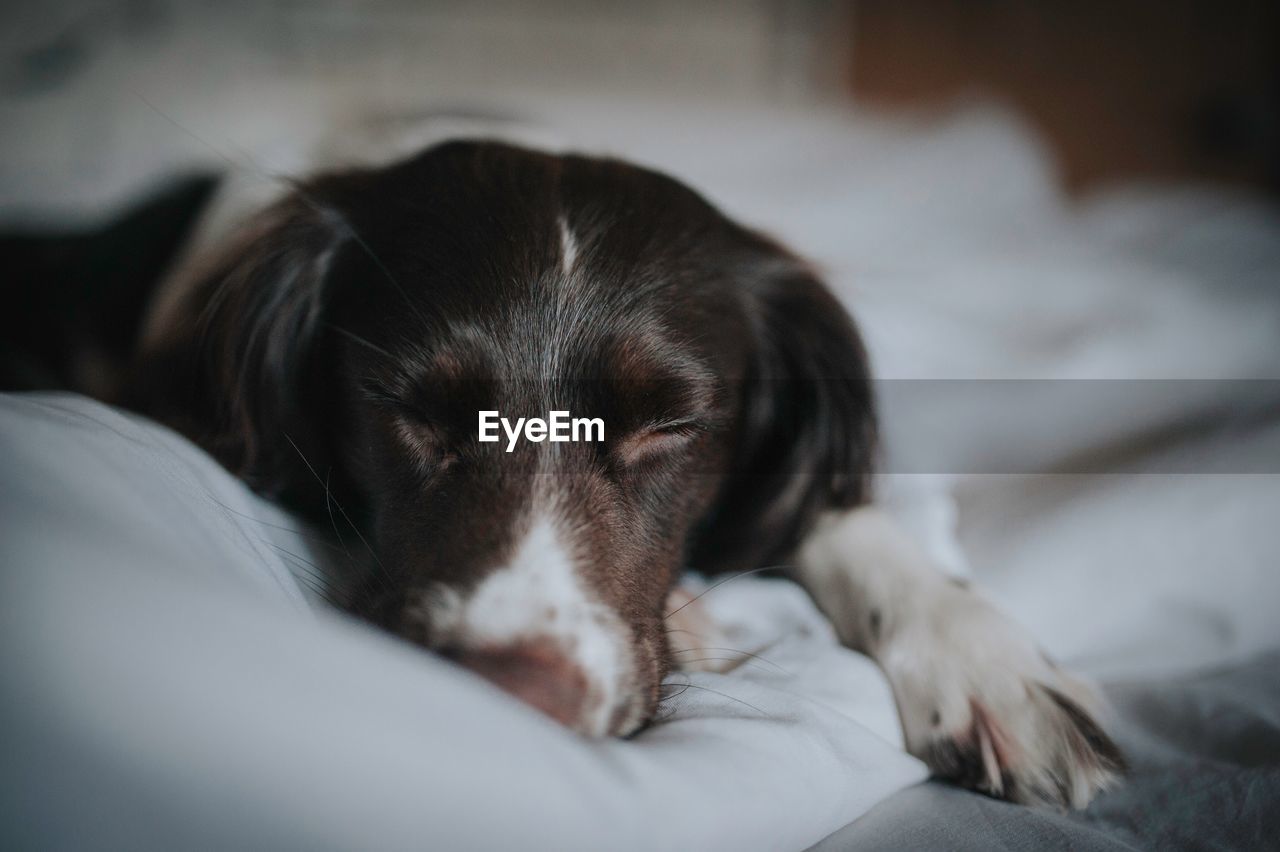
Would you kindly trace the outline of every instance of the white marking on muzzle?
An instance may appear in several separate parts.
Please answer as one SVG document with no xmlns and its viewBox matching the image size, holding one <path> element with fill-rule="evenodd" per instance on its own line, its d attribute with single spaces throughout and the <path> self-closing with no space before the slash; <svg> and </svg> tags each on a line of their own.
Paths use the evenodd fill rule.
<svg viewBox="0 0 1280 852">
<path fill-rule="evenodd" d="M 553 519 L 543 514 L 535 517 L 526 536 L 507 565 L 491 573 L 467 595 L 444 589 L 421 602 L 442 644 L 467 649 L 514 647 L 524 643 L 549 643 L 580 668 L 588 681 L 588 693 L 577 729 L 587 735 L 602 736 L 611 733 L 610 724 L 617 706 L 629 700 L 628 692 L 634 680 L 632 656 L 627 627 L 614 611 L 599 601 L 581 577 Z"/>
</svg>

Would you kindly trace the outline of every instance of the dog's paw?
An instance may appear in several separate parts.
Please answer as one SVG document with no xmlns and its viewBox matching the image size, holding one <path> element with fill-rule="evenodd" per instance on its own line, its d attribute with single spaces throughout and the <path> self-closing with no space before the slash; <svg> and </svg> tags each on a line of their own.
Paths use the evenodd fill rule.
<svg viewBox="0 0 1280 852">
<path fill-rule="evenodd" d="M 956 587 L 925 616 L 899 625 L 889 647 L 882 648 L 882 660 L 896 695 L 909 751 L 924 760 L 935 776 L 990 795 L 1021 803 L 1083 808 L 1125 770 L 1122 753 L 1095 720 L 1092 709 L 1099 705 L 1090 687 L 1060 669 L 1041 653 L 1023 630 L 977 596 Z"/>
</svg>

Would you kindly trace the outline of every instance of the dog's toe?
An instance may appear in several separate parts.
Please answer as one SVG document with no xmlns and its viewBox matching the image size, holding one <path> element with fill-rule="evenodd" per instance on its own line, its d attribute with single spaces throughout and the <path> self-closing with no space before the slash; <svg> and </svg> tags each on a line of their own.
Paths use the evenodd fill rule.
<svg viewBox="0 0 1280 852">
<path fill-rule="evenodd" d="M 936 776 L 989 795 L 1025 804 L 1047 804 L 1060 807 L 1082 808 L 1126 770 L 1121 752 L 1088 711 L 1058 688 L 1026 680 L 1019 700 L 968 698 L 968 718 L 955 730 L 929 738 L 917 752 Z"/>
</svg>

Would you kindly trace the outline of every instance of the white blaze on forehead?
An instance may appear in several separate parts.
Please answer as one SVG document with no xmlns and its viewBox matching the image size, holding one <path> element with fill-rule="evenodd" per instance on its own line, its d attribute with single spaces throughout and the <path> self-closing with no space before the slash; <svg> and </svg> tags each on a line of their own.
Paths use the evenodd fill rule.
<svg viewBox="0 0 1280 852">
<path fill-rule="evenodd" d="M 560 215 L 557 220 L 561 249 L 561 269 L 566 274 L 570 272 L 578 256 L 578 245 L 575 237 L 565 217 Z"/>
<path fill-rule="evenodd" d="M 616 706 L 628 698 L 625 692 L 633 677 L 628 629 L 616 613 L 598 600 L 577 570 L 552 517 L 537 516 L 507 564 L 487 576 L 469 594 L 445 593 L 424 601 L 435 630 L 447 644 L 467 649 L 508 647 L 526 643 L 548 643 L 580 667 L 590 685 L 581 730 L 594 735 L 606 735 Z"/>
</svg>

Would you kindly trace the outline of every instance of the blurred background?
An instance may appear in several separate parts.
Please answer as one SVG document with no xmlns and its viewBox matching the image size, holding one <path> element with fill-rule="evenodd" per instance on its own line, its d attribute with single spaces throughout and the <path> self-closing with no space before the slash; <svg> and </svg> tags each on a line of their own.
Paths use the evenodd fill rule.
<svg viewBox="0 0 1280 852">
<path fill-rule="evenodd" d="M 208 124 L 254 150 L 285 120 L 322 122 L 350 112 L 405 112 L 499 101 L 514 107 L 536 94 L 773 104 L 844 104 L 884 110 L 926 110 L 977 97 L 994 99 L 1014 109 L 1050 147 L 1060 183 L 1074 192 L 1129 177 L 1209 178 L 1278 191 L 1280 175 L 1280 10 L 1264 0 L 1125 0 L 1104 4 L 1022 0 L 661 0 L 640 4 L 620 0 L 468 3 L 457 0 L 227 0 L 218 3 L 189 0 L 9 0 L 0 14 L 0 160 L 0 213 L 85 201 L 85 192 L 106 192 L 199 153 L 158 111 L 181 123 Z"/>
</svg>

